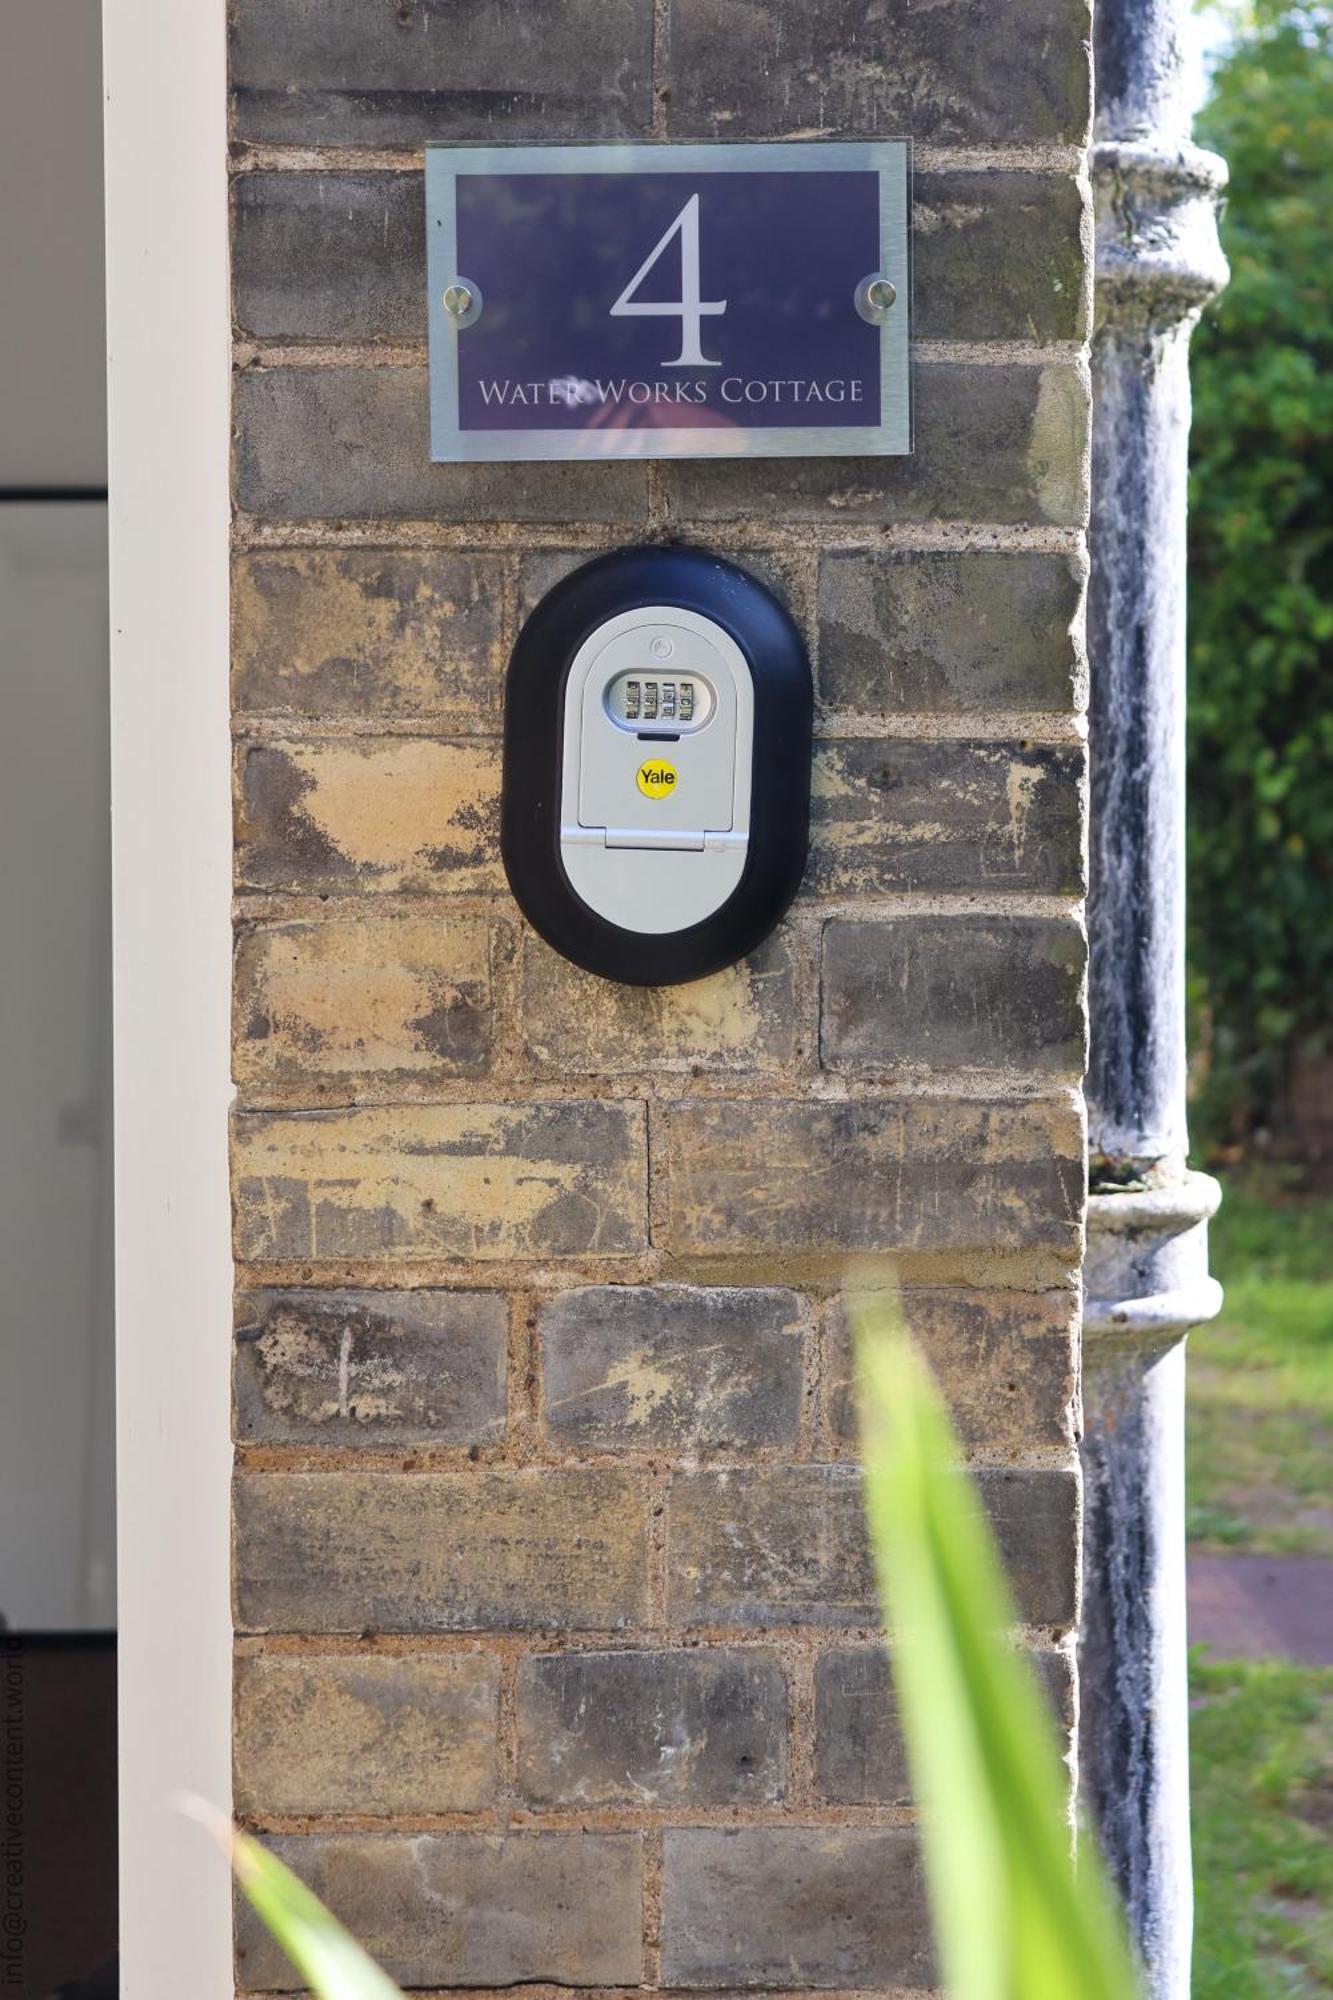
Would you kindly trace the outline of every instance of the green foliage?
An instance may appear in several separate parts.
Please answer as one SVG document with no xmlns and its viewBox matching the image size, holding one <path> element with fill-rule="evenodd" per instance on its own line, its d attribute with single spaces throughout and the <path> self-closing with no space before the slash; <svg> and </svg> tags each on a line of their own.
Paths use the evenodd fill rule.
<svg viewBox="0 0 1333 2000">
<path fill-rule="evenodd" d="M 1196 1898 L 1193 2000 L 1312 2000 L 1333 1988 L 1333 1672 L 1283 1662 L 1211 1664 L 1197 1659 L 1192 1665 L 1191 1755 Z"/>
<path fill-rule="evenodd" d="M 1017 1617 L 992 1537 L 973 1486 L 962 1474 L 950 1419 L 926 1367 L 903 1333 L 894 1298 L 879 1293 L 854 1309 L 868 1517 L 885 1616 L 894 1636 L 893 1667 L 915 1794 L 922 1807 L 926 1866 L 943 1980 L 956 2000 L 1128 2000 L 1138 1991 L 1110 1894 L 1089 1844 L 1075 1869 L 1065 1805 L 1067 1779 L 1030 1666 L 1005 1638 Z"/>
<path fill-rule="evenodd" d="M 1251 26 L 1216 71 L 1198 136 L 1229 159 L 1231 182 L 1222 235 L 1233 277 L 1195 335 L 1190 554 L 1190 945 L 1194 1010 L 1204 1054 L 1200 1130 L 1205 1138 L 1239 1137 L 1271 1115 L 1292 1050 L 1326 1041 L 1333 976 L 1333 469 L 1333 35 L 1328 10 L 1301 0 L 1258 0 Z"/>
</svg>

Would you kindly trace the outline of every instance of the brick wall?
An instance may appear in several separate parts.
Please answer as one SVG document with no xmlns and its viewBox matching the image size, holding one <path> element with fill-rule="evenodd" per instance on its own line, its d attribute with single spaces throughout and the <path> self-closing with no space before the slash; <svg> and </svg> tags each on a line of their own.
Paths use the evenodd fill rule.
<svg viewBox="0 0 1333 2000">
<path fill-rule="evenodd" d="M 909 1989 L 932 1980 L 914 1828 L 860 1517 L 840 1278 L 851 1256 L 895 1254 L 913 1323 L 950 1393 L 1058 1713 L 1071 1726 L 1077 1532 L 1075 1313 L 1084 1177 L 1082 614 L 1087 463 L 1086 11 L 1080 0 L 821 0 L 232 0 L 235 376 L 236 1080 L 236 1802 L 409 1985 Z M 884 135 L 915 138 L 916 454 L 911 460 L 439 467 L 428 460 L 421 142 Z M 811 860 L 802 896 L 777 934 L 745 964 L 686 989 L 621 989 L 574 970 L 525 929 L 506 893 L 496 846 L 502 671 L 524 608 L 589 552 L 631 540 L 700 540 L 753 569 L 785 597 L 812 644 L 819 696 Z M 280 1959 L 243 1918 L 237 1984 L 262 1991 L 291 1983 Z"/>
</svg>

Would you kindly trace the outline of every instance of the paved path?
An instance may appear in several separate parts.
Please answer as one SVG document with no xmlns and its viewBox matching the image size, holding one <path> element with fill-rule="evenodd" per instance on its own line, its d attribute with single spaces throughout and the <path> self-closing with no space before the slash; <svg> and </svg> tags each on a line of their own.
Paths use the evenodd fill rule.
<svg viewBox="0 0 1333 2000">
<path fill-rule="evenodd" d="M 1322 1666 L 1333 1665 L 1333 1560 L 1314 1557 L 1280 1557 L 1191 1554 L 1188 1559 L 1188 1636 L 1191 1644 L 1206 1643 L 1216 1659 L 1282 1657 Z"/>
</svg>

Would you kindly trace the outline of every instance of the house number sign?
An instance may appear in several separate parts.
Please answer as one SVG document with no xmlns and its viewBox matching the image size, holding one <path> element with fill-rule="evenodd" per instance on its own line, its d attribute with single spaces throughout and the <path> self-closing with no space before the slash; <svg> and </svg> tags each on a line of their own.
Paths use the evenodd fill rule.
<svg viewBox="0 0 1333 2000">
<path fill-rule="evenodd" d="M 901 454 L 911 450 L 909 388 L 908 143 L 427 148 L 426 173 L 432 458 L 443 461 Z"/>
</svg>

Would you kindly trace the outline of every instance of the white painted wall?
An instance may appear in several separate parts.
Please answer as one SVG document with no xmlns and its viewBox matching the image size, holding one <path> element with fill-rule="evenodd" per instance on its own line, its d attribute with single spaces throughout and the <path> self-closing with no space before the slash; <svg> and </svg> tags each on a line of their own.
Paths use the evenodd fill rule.
<svg viewBox="0 0 1333 2000">
<path fill-rule="evenodd" d="M 104 486 L 106 467 L 100 0 L 2 0 L 0 7 L 0 486 Z"/>
<path fill-rule="evenodd" d="M 111 1227 L 110 918 L 106 536 L 105 505 L 0 502 L 0 1383 L 0 1617 L 21 1630 L 106 1629 L 114 1624 L 114 1409 Z M 97 0 L 4 0 L 0 7 L 0 491 L 101 487 L 106 465 L 102 210 L 100 13 Z"/>
<path fill-rule="evenodd" d="M 0 1611 L 11 1628 L 33 1631 L 108 1629 L 114 1625 L 114 1415 L 111 1141 L 110 825 L 108 756 L 106 510 L 102 504 L 0 505 L 0 1069 Z"/>
</svg>

